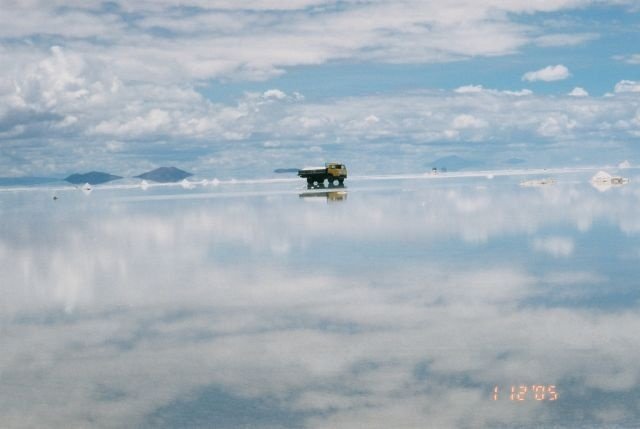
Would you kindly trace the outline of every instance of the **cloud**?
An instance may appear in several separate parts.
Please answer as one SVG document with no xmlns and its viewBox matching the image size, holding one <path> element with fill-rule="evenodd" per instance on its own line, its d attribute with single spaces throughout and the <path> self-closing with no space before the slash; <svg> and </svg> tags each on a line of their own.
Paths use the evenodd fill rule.
<svg viewBox="0 0 640 429">
<path fill-rule="evenodd" d="M 578 123 L 565 114 L 554 114 L 543 119 L 536 131 L 541 135 L 547 137 L 560 137 L 570 132 L 577 127 Z"/>
<path fill-rule="evenodd" d="M 599 38 L 600 36 L 594 33 L 562 33 L 558 34 L 551 34 L 540 36 L 535 39 L 535 43 L 539 46 L 546 47 L 571 46 L 579 45 Z"/>
<path fill-rule="evenodd" d="M 141 160 L 151 163 L 161 146 L 196 164 L 206 152 L 231 158 L 242 157 L 235 149 L 254 151 L 265 141 L 279 141 L 285 150 L 270 156 L 304 156 L 289 149 L 295 140 L 299 151 L 331 145 L 379 144 L 382 139 L 408 145 L 489 140 L 497 143 L 521 139 L 517 144 L 528 142 L 546 118 L 559 116 L 546 97 L 534 95 L 529 89 L 492 89 L 469 85 L 450 91 L 417 94 L 392 93 L 342 100 L 338 94 L 330 107 L 325 101 L 308 102 L 303 95 L 275 84 L 225 102 L 213 101 L 220 81 L 266 80 L 285 73 L 288 68 L 338 62 L 428 63 L 512 54 L 531 44 L 571 44 L 594 36 L 583 31 L 548 32 L 547 23 L 536 24 L 549 13 L 591 6 L 591 1 L 571 0 L 532 2 L 523 0 L 439 2 L 344 1 L 319 0 L 244 2 L 240 6 L 235 2 L 188 0 L 178 8 L 169 1 L 51 2 L 38 0 L 12 5 L 0 17 L 0 92 L 0 166 L 17 174 L 63 173 L 92 163 L 132 169 Z M 568 124 L 577 124 L 562 136 L 601 137 L 606 126 L 616 139 L 637 133 L 636 125 L 624 110 L 630 101 L 624 101 L 607 114 L 602 113 L 600 100 L 586 107 L 577 101 L 566 110 Z M 363 101 L 381 103 L 362 115 L 348 109 L 362 108 Z M 471 115 L 476 119 L 475 126 L 464 125 L 459 115 Z M 483 100 L 498 103 L 495 111 L 482 106 Z M 583 120 L 592 118 L 599 122 L 589 127 Z M 367 116 L 376 116 L 380 122 L 366 121 Z M 113 150 L 112 140 L 120 142 L 118 151 Z M 224 146 L 229 152 L 222 155 L 216 149 Z M 520 103 L 533 111 L 520 112 Z M 229 141 L 245 145 L 226 146 Z M 522 17 L 535 19 L 524 24 Z"/>
<path fill-rule="evenodd" d="M 506 90 L 501 92 L 508 95 L 519 96 L 523 96 L 532 95 L 533 93 L 534 92 L 528 89 L 521 89 L 523 90 L 512 91 Z"/>
<path fill-rule="evenodd" d="M 224 176 L 231 165 L 242 165 L 246 171 L 261 175 L 270 173 L 269 163 L 305 164 L 306 151 L 313 147 L 318 151 L 338 147 L 366 159 L 371 169 L 391 151 L 400 148 L 410 154 L 412 169 L 421 168 L 418 153 L 423 153 L 426 144 L 490 141 L 495 157 L 516 138 L 520 143 L 535 142 L 539 148 L 539 136 L 578 148 L 585 154 L 595 150 L 597 141 L 613 139 L 622 142 L 640 132 L 634 99 L 627 97 L 556 97 L 523 90 L 498 90 L 475 85 L 462 86 L 451 91 L 417 91 L 353 97 L 308 100 L 301 94 L 276 88 L 256 93 L 249 92 L 227 103 L 215 103 L 207 99 L 195 87 L 170 83 L 124 82 L 109 72 L 60 47 L 54 47 L 46 58 L 32 66 L 29 72 L 0 85 L 0 140 L 6 147 L 17 139 L 40 148 L 36 151 L 24 151 L 18 159 L 7 150 L 0 153 L 0 165 L 38 174 L 61 174 L 81 168 L 109 167 L 119 174 L 135 173 L 140 161 L 151 164 L 154 149 L 160 142 L 202 171 L 215 168 Z M 214 151 L 218 142 L 235 142 L 213 161 L 202 153 Z M 619 94 L 634 90 L 635 81 L 620 81 L 615 88 Z M 278 141 L 281 149 L 264 154 L 264 141 Z M 374 142 L 377 150 L 361 150 Z"/>
<path fill-rule="evenodd" d="M 489 126 L 486 122 L 471 115 L 465 114 L 456 116 L 453 120 L 452 123 L 453 128 L 457 129 L 476 128 L 483 128 Z"/>
<path fill-rule="evenodd" d="M 454 92 L 462 94 L 473 93 L 480 93 L 484 91 L 485 90 L 482 85 L 464 85 L 466 86 L 462 86 L 455 89 Z"/>
<path fill-rule="evenodd" d="M 574 243 L 571 238 L 563 237 L 548 237 L 546 238 L 536 238 L 533 242 L 533 248 L 537 251 L 545 252 L 555 257 L 566 257 L 571 256 L 574 250 Z"/>
<path fill-rule="evenodd" d="M 631 54 L 629 55 L 617 55 L 612 58 L 616 59 L 616 60 L 625 62 L 629 64 L 640 64 L 640 54 Z"/>
<path fill-rule="evenodd" d="M 263 97 L 267 99 L 271 98 L 281 100 L 285 98 L 286 98 L 286 94 L 282 91 L 277 89 L 272 89 L 268 90 L 263 93 Z"/>
<path fill-rule="evenodd" d="M 518 96 L 522 96 L 534 94 L 531 90 L 525 89 L 514 91 L 506 90 L 500 91 L 492 89 L 485 88 L 481 85 L 466 85 L 454 89 L 454 92 L 460 94 L 477 94 L 481 93 L 492 94 L 502 94 Z"/>
<path fill-rule="evenodd" d="M 431 63 L 481 56 L 493 56 L 513 53 L 532 42 L 546 46 L 571 45 L 592 39 L 597 35 L 581 32 L 536 36 L 545 28 L 521 23 L 520 17 L 587 6 L 592 2 L 584 0 L 561 0 L 536 4 L 522 0 L 481 2 L 464 0 L 455 3 L 407 0 L 400 3 L 389 1 L 364 2 L 351 0 L 337 3 L 333 0 L 283 2 L 274 0 L 247 3 L 186 1 L 178 8 L 172 2 L 124 1 L 116 3 L 71 1 L 63 3 L 35 0 L 7 8 L 0 18 L 0 36 L 5 40 L 30 40 L 27 44 L 5 43 L 1 55 L 13 59 L 11 68 L 18 71 L 53 44 L 59 44 L 69 51 L 79 55 L 88 63 L 99 62 L 122 81 L 171 82 L 199 81 L 217 78 L 237 80 L 263 80 L 284 73 L 287 67 L 320 64 L 338 60 L 371 61 L 389 63 Z"/>
<path fill-rule="evenodd" d="M 570 75 L 568 68 L 563 65 L 556 65 L 554 66 L 548 66 L 542 69 L 534 71 L 530 71 L 526 73 L 522 76 L 522 80 L 527 81 L 533 82 L 538 81 L 543 81 L 547 82 L 554 81 L 563 80 L 569 77 Z"/>
<path fill-rule="evenodd" d="M 572 91 L 568 93 L 569 96 L 580 97 L 585 97 L 589 95 L 589 94 L 584 88 L 580 87 L 575 87 Z"/>
<path fill-rule="evenodd" d="M 640 82 L 636 81 L 628 80 L 622 80 L 615 85 L 614 92 L 617 93 L 635 93 L 640 92 Z"/>
</svg>

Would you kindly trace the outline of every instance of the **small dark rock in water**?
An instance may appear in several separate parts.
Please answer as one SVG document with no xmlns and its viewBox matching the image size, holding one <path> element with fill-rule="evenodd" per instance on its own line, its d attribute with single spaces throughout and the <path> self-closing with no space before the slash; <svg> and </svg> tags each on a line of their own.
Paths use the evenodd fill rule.
<svg viewBox="0 0 640 429">
<path fill-rule="evenodd" d="M 156 169 L 142 174 L 134 177 L 157 182 L 162 183 L 178 182 L 188 177 L 194 175 L 182 170 L 175 167 L 161 167 Z"/>
<path fill-rule="evenodd" d="M 58 197 L 57 196 L 53 196 L 53 200 L 58 200 Z"/>
<path fill-rule="evenodd" d="M 101 172 L 97 172 L 93 171 L 88 173 L 82 174 L 73 174 L 68 177 L 64 180 L 73 184 L 83 184 L 88 183 L 92 185 L 100 184 L 108 182 L 115 180 L 121 179 L 123 177 Z"/>
</svg>

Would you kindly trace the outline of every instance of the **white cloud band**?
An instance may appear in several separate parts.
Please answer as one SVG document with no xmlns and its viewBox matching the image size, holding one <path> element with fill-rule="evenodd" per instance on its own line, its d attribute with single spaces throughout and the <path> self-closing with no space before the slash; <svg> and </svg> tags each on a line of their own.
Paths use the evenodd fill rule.
<svg viewBox="0 0 640 429">
<path fill-rule="evenodd" d="M 530 71 L 526 73 L 522 76 L 522 80 L 531 82 L 540 81 L 548 82 L 562 80 L 566 79 L 571 75 L 567 67 L 563 65 L 556 65 L 554 66 L 548 66 L 544 68 L 534 71 Z"/>
</svg>

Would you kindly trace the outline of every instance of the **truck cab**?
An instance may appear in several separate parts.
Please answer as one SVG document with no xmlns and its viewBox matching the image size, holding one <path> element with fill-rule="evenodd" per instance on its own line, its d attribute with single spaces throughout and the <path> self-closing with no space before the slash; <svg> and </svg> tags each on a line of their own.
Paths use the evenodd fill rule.
<svg viewBox="0 0 640 429">
<path fill-rule="evenodd" d="M 344 178 L 343 179 L 347 177 L 347 170 L 345 165 L 344 164 L 336 163 L 326 163 L 325 165 L 329 176 L 340 179 L 340 178 Z"/>
</svg>

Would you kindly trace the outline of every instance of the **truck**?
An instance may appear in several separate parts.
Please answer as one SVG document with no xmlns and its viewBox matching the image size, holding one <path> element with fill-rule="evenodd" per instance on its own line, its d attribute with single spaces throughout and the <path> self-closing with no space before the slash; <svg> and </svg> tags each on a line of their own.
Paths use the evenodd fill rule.
<svg viewBox="0 0 640 429">
<path fill-rule="evenodd" d="M 308 187 L 314 187 L 312 186 L 320 187 L 324 186 L 324 180 L 328 181 L 329 186 L 342 186 L 347 176 L 347 170 L 345 164 L 329 162 L 325 164 L 325 167 L 309 167 L 298 170 L 298 176 L 307 180 Z"/>
</svg>

